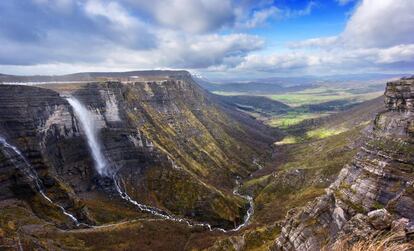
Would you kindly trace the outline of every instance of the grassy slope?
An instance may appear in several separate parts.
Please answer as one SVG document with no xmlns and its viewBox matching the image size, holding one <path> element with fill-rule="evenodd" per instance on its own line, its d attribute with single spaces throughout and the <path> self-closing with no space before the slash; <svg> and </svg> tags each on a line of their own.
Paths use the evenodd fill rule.
<svg viewBox="0 0 414 251">
<path fill-rule="evenodd" d="M 317 88 L 308 89 L 301 91 L 292 93 L 282 94 L 270 95 L 271 98 L 275 100 L 281 101 L 293 107 L 297 107 L 302 105 L 313 104 L 317 104 L 330 101 L 341 100 L 351 100 L 355 102 L 368 100 L 382 95 L 382 91 L 378 92 L 378 91 L 362 93 L 356 92 L 355 89 L 348 88 L 332 87 L 321 86 Z"/>
<path fill-rule="evenodd" d="M 331 115 L 339 111 L 348 109 L 356 104 L 373 99 L 382 95 L 382 91 L 378 91 L 378 89 L 367 88 L 363 83 L 360 86 L 344 87 L 332 85 L 328 86 L 319 86 L 302 90 L 280 93 L 257 94 L 245 93 L 238 93 L 224 92 L 216 93 L 227 97 L 227 102 L 235 102 L 241 99 L 237 97 L 251 98 L 250 102 L 242 102 L 247 105 L 245 112 L 268 125 L 274 127 L 285 129 L 300 124 L 305 121 L 311 119 L 317 119 Z M 282 107 L 278 109 L 263 109 L 252 100 L 264 99 L 273 100 L 281 104 L 286 104 L 291 107 Z M 236 95 L 247 95 L 245 96 L 234 96 Z"/>
<path fill-rule="evenodd" d="M 255 202 L 255 213 L 251 225 L 244 233 L 244 247 L 248 250 L 266 250 L 279 233 L 280 229 L 277 222 L 284 219 L 289 210 L 306 205 L 310 201 L 323 194 L 325 190 L 335 178 L 344 165 L 352 159 L 363 138 L 363 132 L 376 113 L 382 109 L 383 105 L 382 97 L 374 100 L 367 101 L 348 110 L 311 123 L 302 123 L 293 128 L 288 128 L 287 132 L 293 140 L 288 144 L 275 146 L 275 151 L 274 155 L 265 168 L 254 173 L 251 179 L 244 183 L 242 190 L 253 195 Z M 234 248 L 236 237 L 219 239 L 211 249 L 216 250 L 229 247 Z"/>
<path fill-rule="evenodd" d="M 250 193 L 254 195 L 255 208 L 255 213 L 250 226 L 244 233 L 244 247 L 248 250 L 266 250 L 281 231 L 278 222 L 284 219 L 289 210 L 294 208 L 303 206 L 310 201 L 324 193 L 324 189 L 332 182 L 344 164 L 350 160 L 357 151 L 351 144 L 360 133 L 360 127 L 356 129 L 320 140 L 304 143 L 280 146 L 275 151 L 282 151 L 286 159 L 276 167 L 273 167 L 268 170 L 244 183 L 242 191 Z M 210 250 L 220 250 L 234 248 L 234 240 L 227 237 L 221 237 Z"/>
</svg>

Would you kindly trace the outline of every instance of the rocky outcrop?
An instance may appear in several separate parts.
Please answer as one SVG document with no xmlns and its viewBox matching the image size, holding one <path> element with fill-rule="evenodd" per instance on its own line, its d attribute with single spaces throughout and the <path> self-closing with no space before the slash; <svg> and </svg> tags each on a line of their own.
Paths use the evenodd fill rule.
<svg viewBox="0 0 414 251">
<path fill-rule="evenodd" d="M 414 78 L 404 78 L 397 81 L 387 83 L 387 88 L 385 94 L 385 99 L 386 97 L 385 103 L 388 110 L 397 111 L 414 111 L 414 84 L 413 86 Z"/>
<path fill-rule="evenodd" d="M 247 201 L 232 193 L 235 177 L 246 175 L 257 167 L 251 163 L 258 157 L 262 146 L 271 142 L 253 140 L 255 131 L 250 127 L 231 118 L 209 98 L 208 94 L 195 84 L 188 73 L 180 72 L 173 76 L 137 82 L 97 82 L 80 84 L 48 85 L 37 87 L 0 85 L 0 134 L 20 149 L 39 174 L 46 192 L 54 201 L 87 223 L 97 221 L 90 215 L 97 215 L 99 219 L 112 218 L 102 214 L 102 209 L 93 207 L 102 194 L 120 204 L 111 182 L 101 178 L 93 168 L 94 164 L 81 126 L 65 97 L 69 95 L 76 97 L 92 112 L 98 128 L 103 151 L 112 171 L 121 178 L 129 195 L 139 202 L 153 206 L 180 216 L 230 229 L 242 221 L 248 205 Z M 26 197 L 21 198 L 17 195 L 22 189 L 16 188 L 16 184 L 28 184 L 18 170 L 13 159 L 0 154 L 0 200 L 19 198 L 33 202 L 37 192 L 25 193 Z M 38 215 L 47 215 L 43 213 L 38 209 Z"/>
<path fill-rule="evenodd" d="M 362 239 L 366 239 L 383 232 L 395 232 L 400 235 L 400 240 L 411 240 L 414 228 L 414 172 L 414 136 L 413 131 L 414 119 L 413 108 L 414 86 L 414 79 L 410 78 L 387 83 L 385 95 L 386 110 L 377 114 L 373 127 L 366 140 L 365 144 L 351 162 L 343 168 L 337 179 L 327 190 L 327 194 L 317 199 L 301 210 L 291 212 L 284 223 L 281 234 L 274 244 L 274 250 L 319 250 L 325 246 L 329 246 L 341 239 L 346 239 L 352 242 Z"/>
<path fill-rule="evenodd" d="M 118 82 L 92 83 L 70 93 L 95 112 L 101 128 L 100 138 L 106 157 L 110 160 L 111 168 L 115 169 L 124 181 L 128 192 L 136 200 L 146 204 L 171 211 L 175 214 L 220 226 L 229 228 L 242 221 L 247 205 L 239 198 L 231 193 L 236 175 L 245 175 L 248 171 L 254 152 L 223 131 L 226 127 L 217 123 L 234 123 L 225 116 L 188 80 L 177 79 L 123 84 Z M 241 151 L 247 154 L 242 157 L 237 155 Z"/>
<path fill-rule="evenodd" d="M 71 212 L 86 223 L 93 222 L 84 206 L 75 194 L 73 187 L 64 185 L 62 178 L 57 175 L 58 166 L 53 163 L 58 157 L 50 155 L 47 149 L 53 148 L 59 138 L 72 137 L 77 134 L 66 103 L 56 92 L 39 88 L 20 86 L 8 86 L 0 85 L 0 135 L 19 148 L 23 155 L 27 158 L 42 180 L 43 189 L 54 202 Z M 0 200 L 19 198 L 27 201 L 35 208 L 43 208 L 50 210 L 50 203 L 40 199 L 37 189 L 21 170 L 25 164 L 19 155 L 9 153 L 1 148 L 0 175 Z M 63 221 L 67 223 L 67 217 L 63 216 Z M 47 217 L 38 210 L 37 214 Z M 81 147 L 78 153 L 82 153 Z M 53 209 L 59 212 L 59 208 Z"/>
</svg>

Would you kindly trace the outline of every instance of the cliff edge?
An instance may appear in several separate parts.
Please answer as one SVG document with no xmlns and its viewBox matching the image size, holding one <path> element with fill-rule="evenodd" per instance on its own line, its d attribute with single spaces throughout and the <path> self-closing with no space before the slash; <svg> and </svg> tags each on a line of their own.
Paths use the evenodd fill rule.
<svg viewBox="0 0 414 251">
<path fill-rule="evenodd" d="M 374 238 L 381 234 L 388 233 L 394 235 L 401 242 L 412 241 L 414 233 L 414 113 L 414 78 L 407 78 L 387 83 L 385 94 L 385 110 L 376 115 L 373 127 L 366 137 L 366 142 L 352 161 L 343 168 L 337 179 L 327 190 L 326 195 L 318 198 L 302 209 L 290 211 L 287 216 L 280 235 L 274 242 L 273 250 L 319 250 L 324 247 L 331 247 L 338 241 L 346 240 L 351 244 L 357 241 Z"/>
</svg>

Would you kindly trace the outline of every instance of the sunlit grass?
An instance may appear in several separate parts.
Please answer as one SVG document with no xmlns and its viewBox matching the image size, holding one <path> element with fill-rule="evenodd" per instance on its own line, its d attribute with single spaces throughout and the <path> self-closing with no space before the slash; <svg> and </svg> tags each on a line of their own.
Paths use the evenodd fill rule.
<svg viewBox="0 0 414 251">
<path fill-rule="evenodd" d="M 355 90 L 360 90 L 356 88 L 345 88 L 333 87 L 321 86 L 321 87 L 305 89 L 305 90 L 280 94 L 275 93 L 263 94 L 257 94 L 249 92 L 235 92 L 217 91 L 213 92 L 214 94 L 226 96 L 242 95 L 263 96 L 267 97 L 274 100 L 282 102 L 292 107 L 297 107 L 303 105 L 318 104 L 331 101 L 344 100 L 348 100 L 351 102 L 360 102 L 378 97 L 384 93 L 382 91 L 372 92 L 355 93 Z"/>
<path fill-rule="evenodd" d="M 292 136 L 288 136 L 284 138 L 283 139 L 283 140 L 276 142 L 275 141 L 275 145 L 281 145 L 294 144 L 298 142 L 298 141 L 297 137 Z"/>
<path fill-rule="evenodd" d="M 282 145 L 295 144 L 303 142 L 309 140 L 318 139 L 322 139 L 333 136 L 337 135 L 346 131 L 348 130 L 342 128 L 338 129 L 319 128 L 319 129 L 312 130 L 307 132 L 304 136 L 300 137 L 298 136 L 294 136 L 290 135 L 285 137 L 280 141 L 273 143 L 276 145 Z"/>
<path fill-rule="evenodd" d="M 321 128 L 310 131 L 309 130 L 306 134 L 307 137 L 313 139 L 321 139 L 336 135 L 346 131 L 347 130 L 342 128 L 338 129 L 334 129 Z"/>
<path fill-rule="evenodd" d="M 319 118 L 328 114 L 326 113 L 318 113 L 298 112 L 291 112 L 286 114 L 273 117 L 273 118 L 266 121 L 266 124 L 272 127 L 276 127 L 284 129 L 298 124 L 304 121 L 305 120 Z"/>
<path fill-rule="evenodd" d="M 331 101 L 342 100 L 349 100 L 353 102 L 359 102 L 371 99 L 382 95 L 384 92 L 373 92 L 367 93 L 357 94 L 350 92 L 354 89 L 341 89 L 321 87 L 319 88 L 307 89 L 302 91 L 283 94 L 278 94 L 268 95 L 269 98 L 282 102 L 290 106 L 295 107 L 302 106 L 300 105 L 318 104 Z"/>
</svg>

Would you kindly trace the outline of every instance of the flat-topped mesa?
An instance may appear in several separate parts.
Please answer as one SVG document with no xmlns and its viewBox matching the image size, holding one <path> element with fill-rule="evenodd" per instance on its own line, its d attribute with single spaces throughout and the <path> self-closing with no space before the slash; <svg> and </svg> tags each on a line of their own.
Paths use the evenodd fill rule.
<svg viewBox="0 0 414 251">
<path fill-rule="evenodd" d="M 385 94 L 385 100 L 386 108 L 393 111 L 397 110 L 398 111 L 414 111 L 414 76 L 409 78 L 405 78 L 387 83 Z"/>
</svg>

